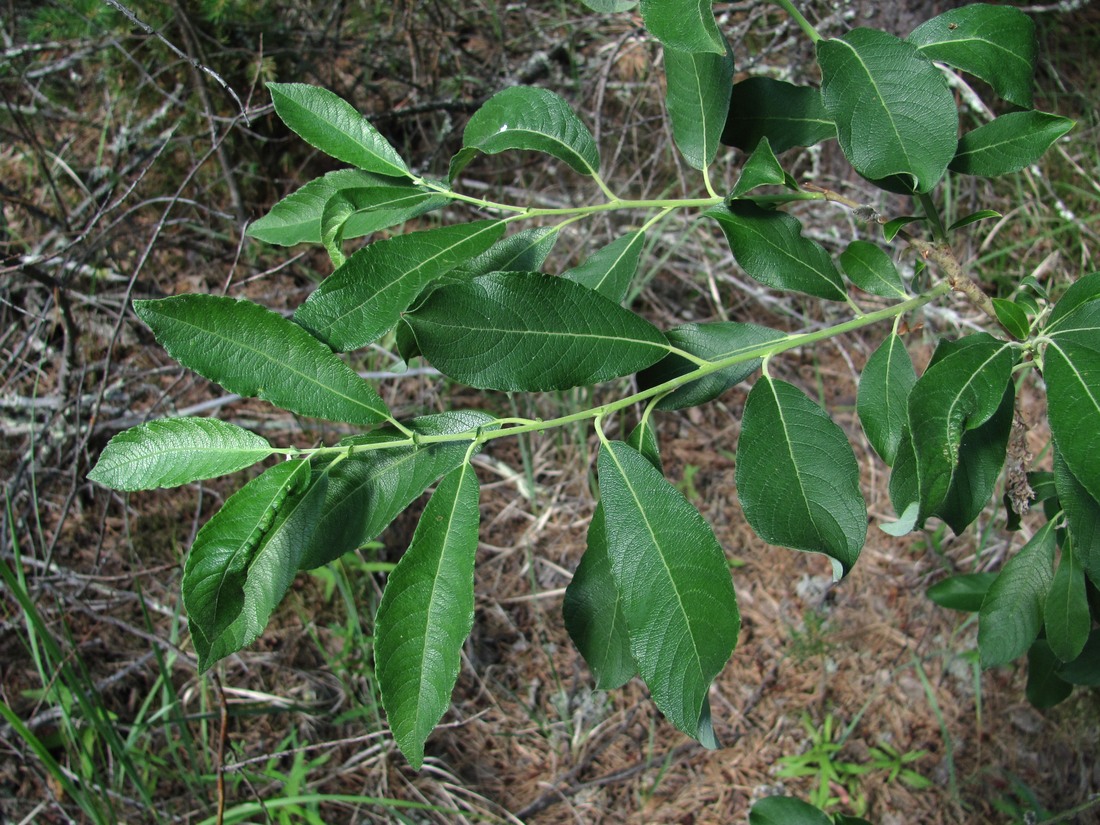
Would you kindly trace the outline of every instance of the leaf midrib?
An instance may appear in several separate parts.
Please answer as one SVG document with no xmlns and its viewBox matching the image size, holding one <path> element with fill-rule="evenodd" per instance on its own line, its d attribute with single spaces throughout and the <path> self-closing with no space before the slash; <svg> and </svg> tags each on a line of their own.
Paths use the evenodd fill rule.
<svg viewBox="0 0 1100 825">
<path fill-rule="evenodd" d="M 703 668 L 698 644 L 681 594 L 675 578 L 666 560 L 659 541 L 642 503 L 626 472 L 610 444 L 605 446 L 610 457 L 614 462 L 621 478 L 631 497 L 661 561 L 672 590 L 676 597 L 680 615 L 687 630 L 691 643 L 691 648 L 700 682 L 703 680 Z M 689 724 L 697 724 L 699 720 L 689 720 Z"/>
</svg>

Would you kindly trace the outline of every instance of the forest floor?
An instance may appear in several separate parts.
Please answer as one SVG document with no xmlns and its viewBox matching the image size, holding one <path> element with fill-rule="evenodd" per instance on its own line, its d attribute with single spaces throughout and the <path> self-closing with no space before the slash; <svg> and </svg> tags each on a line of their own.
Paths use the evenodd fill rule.
<svg viewBox="0 0 1100 825">
<path fill-rule="evenodd" d="M 199 290 L 249 297 L 277 310 L 295 307 L 331 268 L 323 251 L 267 247 L 242 235 L 245 225 L 303 182 L 332 168 L 274 120 L 261 81 L 274 79 L 324 84 L 357 103 L 417 167 L 442 175 L 475 103 L 518 79 L 562 93 L 593 129 L 616 187 L 639 198 L 700 187 L 677 161 L 662 103 L 660 52 L 630 14 L 596 15 L 573 1 L 361 4 L 317 2 L 131 4 L 163 37 L 143 33 L 106 3 L 7 3 L 0 60 L 0 273 L 0 475 L 6 492 L 0 526 L 0 708 L 0 823 L 147 822 L 214 823 L 219 755 L 229 822 L 740 823 L 762 795 L 825 795 L 830 811 L 864 815 L 876 825 L 1100 821 L 1095 808 L 1075 819 L 1057 817 L 1100 792 L 1100 695 L 1082 689 L 1058 707 L 1040 712 L 1026 702 L 1024 663 L 983 672 L 977 664 L 975 617 L 934 606 L 923 591 L 948 573 L 995 569 L 1022 543 L 995 500 L 975 527 L 956 537 L 943 525 L 898 541 L 875 526 L 893 519 L 885 474 L 855 422 L 856 378 L 883 331 L 878 329 L 786 357 L 773 368 L 831 409 L 855 446 L 872 524 L 858 566 L 835 585 L 826 559 L 766 545 L 745 526 L 732 479 L 745 384 L 707 406 L 661 417 L 659 431 L 666 472 L 712 525 L 730 560 L 743 620 L 740 643 L 709 695 L 720 749 L 708 752 L 662 720 L 638 679 L 611 693 L 597 691 L 561 620 L 562 594 L 584 550 L 597 442 L 589 429 L 494 444 L 476 459 L 483 492 L 475 622 L 450 710 L 428 742 L 425 769 L 412 772 L 389 737 L 371 668 L 371 627 L 385 573 L 408 544 L 420 507 L 400 517 L 373 544 L 327 568 L 300 575 L 257 644 L 198 675 L 179 596 L 182 563 L 195 532 L 241 481 L 237 478 L 121 496 L 84 478 L 110 436 L 152 417 L 215 413 L 286 445 L 331 440 L 342 431 L 232 397 L 175 365 L 128 309 L 130 300 Z M 1056 284 L 1097 268 L 1100 8 L 1074 10 L 1038 12 L 1043 53 L 1038 107 L 1080 120 L 1071 140 L 1016 181 L 948 191 L 953 215 L 993 207 L 1012 219 L 979 224 L 961 250 L 993 293 L 1029 274 Z M 686 221 L 652 238 L 632 305 L 661 325 L 736 319 L 786 328 L 829 321 L 818 304 L 771 293 L 740 274 L 720 236 Z M 381 378 L 381 393 L 398 417 L 471 406 L 506 415 L 548 416 L 616 390 L 609 386 L 530 399 L 480 395 L 426 373 Z M 591 188 L 528 154 L 479 160 L 464 173 L 463 184 L 515 202 L 581 203 Z M 741 71 L 760 65 L 810 65 L 811 52 L 776 7 L 750 1 L 724 12 Z M 841 175 L 835 149 L 784 158 L 795 176 L 854 194 L 889 215 L 905 214 L 906 203 Z M 564 232 L 549 266 L 560 272 L 630 225 L 634 216 L 598 219 Z M 920 367 L 939 337 L 972 323 L 962 302 L 912 321 L 907 340 Z M 863 228 L 842 208 L 799 210 L 808 233 L 835 252 Z M 190 60 L 215 70 L 250 113 L 247 123 L 232 95 Z M 375 352 L 356 366 L 384 372 L 390 361 Z M 826 21 L 833 6 L 818 1 L 808 11 Z M 1021 410 L 1038 421 L 1040 400 L 1029 399 Z"/>
</svg>

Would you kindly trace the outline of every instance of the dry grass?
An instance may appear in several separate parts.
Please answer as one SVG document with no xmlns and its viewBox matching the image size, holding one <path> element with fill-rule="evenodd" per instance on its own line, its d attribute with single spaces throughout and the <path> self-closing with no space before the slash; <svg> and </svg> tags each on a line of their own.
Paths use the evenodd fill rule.
<svg viewBox="0 0 1100 825">
<path fill-rule="evenodd" d="M 1040 714 L 1024 702 L 1022 667 L 974 674 L 975 626 L 925 600 L 923 589 L 946 571 L 996 562 L 1008 549 L 991 510 L 981 532 L 895 541 L 872 527 L 861 562 L 844 584 L 832 587 L 825 560 L 766 546 L 744 526 L 731 478 L 744 391 L 739 387 L 708 407 L 661 419 L 665 470 L 696 500 L 732 560 L 744 624 L 740 645 L 710 694 L 721 751 L 705 752 L 662 721 L 637 680 L 612 694 L 597 693 L 560 620 L 561 593 L 580 558 L 591 510 L 592 434 L 583 430 L 493 446 L 477 463 L 484 495 L 475 623 L 450 713 L 429 742 L 425 771 L 410 772 L 386 734 L 371 671 L 369 635 L 383 575 L 348 561 L 331 577 L 301 575 L 260 642 L 217 668 L 230 723 L 227 753 L 229 805 L 263 801 L 256 821 L 307 821 L 274 803 L 292 793 L 329 795 L 313 809 L 328 822 L 726 823 L 744 821 L 752 801 L 781 786 L 804 797 L 812 785 L 776 776 L 781 760 L 807 747 L 802 718 L 855 723 L 843 756 L 860 763 L 876 743 L 928 754 L 913 766 L 934 784 L 919 792 L 872 772 L 860 783 L 875 823 L 1010 822 L 1034 805 L 1063 811 L 1096 791 L 1100 719 L 1094 695 L 1080 692 L 1067 704 Z M 120 30 L 59 42 L 9 57 L 1 164 L 5 282 L 0 287 L 4 509 L 0 523 L 0 563 L 21 569 L 38 613 L 69 663 L 78 664 L 148 780 L 161 819 L 200 823 L 213 813 L 219 687 L 195 671 L 178 596 L 182 559 L 198 527 L 236 486 L 227 481 L 123 496 L 90 486 L 83 477 L 109 435 L 136 421 L 189 409 L 215 409 L 283 444 L 333 438 L 334 430 L 277 414 L 259 402 L 225 404 L 219 390 L 178 369 L 124 310 L 130 298 L 199 290 L 245 295 L 280 309 L 295 306 L 325 269 L 323 256 L 262 249 L 241 239 L 240 219 L 325 168 L 260 115 L 246 128 L 231 102 L 152 40 Z M 578 3 L 538 2 L 519 8 L 482 0 L 474 4 L 396 3 L 377 16 L 370 50 L 352 16 L 253 51 L 222 48 L 208 27 L 198 27 L 193 43 L 255 107 L 262 104 L 255 82 L 287 66 L 356 100 L 426 168 L 442 171 L 470 105 L 521 74 L 563 92 L 593 126 L 618 191 L 641 197 L 695 188 L 677 163 L 662 108 L 658 52 L 629 17 L 592 17 Z M 738 274 L 721 241 L 671 225 L 653 241 L 637 304 L 660 324 L 729 318 L 790 327 L 824 322 L 816 304 L 779 300 Z M 0 615 L 0 696 L 63 767 L 109 786 L 119 822 L 153 819 L 118 771 L 118 754 L 57 691 L 59 663 L 40 669 L 23 611 L 5 587 Z M 0 820 L 14 822 L 90 821 L 11 726 L 0 727 Z M 775 369 L 824 399 L 856 441 L 854 380 L 876 341 L 861 337 L 784 359 Z M 510 194 L 551 203 L 576 203 L 590 194 L 583 184 L 523 155 L 480 162 L 467 171 Z M 1028 246 L 998 226 L 972 252 L 1020 248 L 1020 271 L 1093 265 L 1087 219 L 1070 254 L 1053 233 Z M 399 415 L 487 403 L 476 395 L 423 377 L 383 383 L 383 395 Z M 555 253 L 561 270 L 583 259 L 594 242 L 632 226 L 617 215 L 564 235 Z M 857 440 L 865 493 L 875 521 L 890 517 L 883 469 Z M 1032 178 L 1019 193 L 955 193 L 958 198 L 1016 197 L 1032 228 L 1046 225 L 1044 178 Z M 853 229 L 842 212 L 804 213 L 808 231 L 835 248 Z M 398 519 L 366 561 L 393 561 L 406 546 L 415 522 L 413 512 Z M 779 16 L 766 5 L 746 4 L 726 11 L 729 30 L 751 32 Z M 854 187 L 827 153 L 794 161 L 798 174 L 817 170 L 827 186 Z M 796 33 L 789 26 L 751 37 L 765 55 L 789 45 Z M 1049 175 L 1096 162 L 1096 151 L 1070 149 Z M 405 800 L 447 810 L 393 809 L 336 795 Z M 553 414 L 575 398 L 525 400 L 525 414 Z M 302 4 L 297 20 L 322 20 L 335 4 Z M 926 335 L 961 321 L 957 312 L 929 316 Z M 167 19 L 164 36 L 184 43 L 180 19 Z M 24 33 L 14 16 L 2 24 L 12 44 Z M 141 93 L 129 111 L 121 91 L 135 86 Z"/>
</svg>

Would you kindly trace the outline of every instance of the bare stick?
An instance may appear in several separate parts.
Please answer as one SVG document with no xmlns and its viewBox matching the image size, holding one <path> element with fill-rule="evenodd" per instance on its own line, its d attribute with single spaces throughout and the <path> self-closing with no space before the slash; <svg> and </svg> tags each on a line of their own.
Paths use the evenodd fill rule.
<svg viewBox="0 0 1100 825">
<path fill-rule="evenodd" d="M 251 125 L 247 111 L 236 93 L 221 76 L 181 50 L 150 25 L 138 18 L 134 12 L 117 0 L 101 0 L 106 4 L 119 11 L 144 32 L 157 38 L 180 58 L 196 69 L 206 74 L 221 86 L 232 98 L 236 104 L 246 124 Z"/>
</svg>

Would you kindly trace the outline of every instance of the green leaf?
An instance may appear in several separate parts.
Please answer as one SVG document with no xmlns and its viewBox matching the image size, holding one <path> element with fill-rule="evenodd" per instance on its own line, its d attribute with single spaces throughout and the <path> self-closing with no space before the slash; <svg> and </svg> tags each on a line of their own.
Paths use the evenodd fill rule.
<svg viewBox="0 0 1100 825">
<path fill-rule="evenodd" d="M 960 535 L 977 519 L 991 499 L 1003 468 L 1014 417 L 1015 386 L 1010 381 L 1006 387 L 1000 405 L 995 413 L 983 424 L 964 433 L 958 452 L 958 460 L 947 494 L 942 502 L 935 508 L 934 513 L 948 524 L 956 535 Z"/>
<path fill-rule="evenodd" d="M 637 673 L 630 650 L 629 636 L 618 590 L 613 577 L 607 547 L 606 523 L 602 503 L 597 503 L 588 531 L 586 551 L 565 593 L 563 611 L 566 627 L 572 639 L 596 678 L 596 686 L 607 691 L 619 687 Z M 652 416 L 647 416 L 628 435 L 627 444 L 637 451 L 662 473 L 661 459 Z"/>
<path fill-rule="evenodd" d="M 722 137 L 722 142 L 747 152 L 755 149 L 765 137 L 773 150 L 777 155 L 796 146 L 812 146 L 822 141 L 836 137 L 836 126 L 822 104 L 819 89 L 764 77 L 751 77 L 734 85 L 727 122 Z"/>
<path fill-rule="evenodd" d="M 738 496 L 750 527 L 766 542 L 803 551 L 823 553 L 832 558 L 835 579 L 847 574 L 857 559 L 866 537 L 867 515 L 859 484 L 859 469 L 851 447 L 843 431 L 828 415 L 793 385 L 763 375 L 754 386 L 746 403 L 738 446 L 736 476 Z"/>
<path fill-rule="evenodd" d="M 1068 528 L 1074 547 L 1075 558 L 1094 585 L 1100 586 L 1100 503 L 1084 487 L 1069 468 L 1059 449 L 1054 450 L 1054 480 L 1058 500 L 1065 513 Z"/>
<path fill-rule="evenodd" d="M 365 425 L 387 420 L 389 412 L 373 387 L 358 376 L 326 346 L 292 321 L 249 301 L 211 295 L 193 294 L 160 299 L 133 302 L 135 313 L 153 330 L 155 337 L 175 360 L 228 390 L 246 397 L 258 397 L 286 410 L 306 416 Z"/>
<path fill-rule="evenodd" d="M 927 21 L 911 33 L 908 39 L 928 59 L 944 63 L 975 76 L 989 84 L 1003 99 L 1024 108 L 1030 108 L 1032 104 L 1034 69 L 1037 51 L 1033 20 L 1019 9 L 985 4 L 974 4 L 951 10 Z"/>
<path fill-rule="evenodd" d="M 878 348 L 868 361 L 860 377 L 857 399 L 857 411 L 862 428 L 872 446 L 887 465 L 893 465 L 907 424 L 907 407 L 909 395 L 917 379 L 911 359 L 900 336 L 891 333 Z"/>
<path fill-rule="evenodd" d="M 1081 277 L 1070 286 L 1057 302 L 1050 315 L 1047 327 L 1048 332 L 1056 330 L 1066 316 L 1083 305 L 1100 298 L 1100 272 L 1092 272 Z M 1041 290 L 1039 285 L 1035 284 L 1036 289 Z M 1046 293 L 1040 292 L 1044 297 Z"/>
<path fill-rule="evenodd" d="M 891 220 L 882 225 L 883 238 L 888 242 L 892 241 L 903 228 L 911 223 L 922 222 L 926 222 L 928 218 L 916 216 L 902 216 Z"/>
<path fill-rule="evenodd" d="M 603 445 L 598 458 L 599 485 L 606 518 L 608 553 L 627 624 L 633 658 L 659 709 L 675 727 L 692 737 L 700 737 L 707 692 L 712 681 L 725 664 L 735 646 L 740 627 L 738 607 L 724 552 L 704 519 L 643 455 L 622 442 L 610 442 Z"/>
<path fill-rule="evenodd" d="M 937 605 L 949 609 L 970 612 L 978 612 L 988 591 L 998 576 L 998 573 L 982 572 L 955 575 L 941 581 L 926 590 L 926 596 Z"/>
<path fill-rule="evenodd" d="M 1043 609 L 1051 584 L 1055 545 L 1054 522 L 1046 522 L 1013 558 L 1008 561 L 989 590 L 979 613 L 979 648 L 983 667 L 990 668 L 1011 662 L 1028 650 L 1038 636 L 1043 624 Z"/>
<path fill-rule="evenodd" d="M 228 474 L 252 465 L 272 454 L 273 449 L 266 439 L 235 425 L 210 418 L 177 418 L 148 422 L 115 435 L 104 449 L 88 478 L 112 489 L 130 491 L 175 486 Z"/>
<path fill-rule="evenodd" d="M 486 250 L 504 234 L 504 221 L 479 221 L 415 232 L 375 242 L 359 250 L 320 285 L 295 313 L 295 320 L 337 351 L 348 351 L 365 345 L 377 339 L 393 327 L 425 287 L 442 274 Z"/>
<path fill-rule="evenodd" d="M 942 341 L 929 367 L 917 382 L 909 395 L 908 418 L 909 430 L 916 460 L 916 486 L 920 504 L 920 521 L 936 510 L 947 497 L 959 460 L 959 450 L 965 432 L 979 427 L 991 418 L 1001 405 L 1016 356 L 1011 347 L 985 333 L 977 333 L 954 342 Z M 895 501 L 895 507 L 906 508 L 911 501 Z"/>
<path fill-rule="evenodd" d="M 1005 113 L 986 124 L 964 134 L 958 145 L 958 151 L 950 165 L 953 171 L 971 175 L 993 177 L 1017 172 L 1038 160 L 1053 143 L 1072 129 L 1076 122 L 1067 118 L 1035 111 Z"/>
<path fill-rule="evenodd" d="M 601 13 L 615 13 L 625 11 L 630 9 L 637 5 L 638 0 L 581 0 L 584 4 L 594 11 Z"/>
<path fill-rule="evenodd" d="M 306 184 L 280 201 L 265 215 L 248 226 L 246 235 L 268 243 L 287 246 L 303 243 L 321 243 L 321 220 L 326 204 L 337 193 L 344 190 L 394 185 L 395 179 L 355 169 L 343 169 L 329 173 Z M 352 217 L 344 227 L 343 238 L 349 239 L 367 234 L 385 226 L 375 224 L 377 217 L 363 213 Z M 410 184 L 404 188 L 409 192 L 417 192 Z"/>
<path fill-rule="evenodd" d="M 756 147 L 743 166 L 740 176 L 729 197 L 736 198 L 755 188 L 766 185 L 786 185 L 788 181 L 787 175 L 772 150 L 767 138 L 762 136 Z"/>
<path fill-rule="evenodd" d="M 1073 661 L 1062 665 L 1056 670 L 1059 678 L 1072 685 L 1093 686 L 1100 686 L 1100 628 L 1091 631 L 1083 652 Z"/>
<path fill-rule="evenodd" d="M 772 796 L 760 800 L 753 805 L 749 814 L 749 825 L 834 825 L 829 817 L 819 809 L 810 804 L 791 797 Z"/>
<path fill-rule="evenodd" d="M 1002 326 L 1014 337 L 1019 340 L 1027 339 L 1029 330 L 1029 324 L 1026 311 L 1016 302 L 1009 300 L 997 298 L 993 298 L 992 302 L 995 313 Z"/>
<path fill-rule="evenodd" d="M 318 468 L 316 475 L 327 474 L 328 487 L 317 532 L 303 554 L 300 564 L 302 569 L 312 569 L 329 563 L 354 550 L 379 535 L 386 526 L 439 478 L 459 466 L 465 458 L 470 441 L 461 441 L 357 451 L 335 465 Z M 457 411 L 419 417 L 405 425 L 420 435 L 444 435 L 471 432 L 490 426 L 494 417 L 475 411 Z M 394 429 L 386 428 L 370 434 L 349 439 L 349 443 L 367 446 L 382 441 L 407 441 L 406 436 Z"/>
<path fill-rule="evenodd" d="M 783 333 L 753 324 L 734 322 L 715 322 L 703 324 L 686 324 L 666 331 L 665 336 L 671 345 L 692 354 L 710 361 L 717 361 L 743 353 L 758 351 L 763 344 L 783 338 Z M 656 408 L 666 410 L 675 410 L 707 403 L 747 378 L 760 367 L 761 357 L 747 357 L 744 361 L 681 386 L 662 398 Z M 697 366 L 680 355 L 671 354 L 638 374 L 640 389 L 648 389 L 693 371 Z"/>
<path fill-rule="evenodd" d="M 571 280 L 597 292 L 616 303 L 621 303 L 625 299 L 631 282 L 636 272 L 646 238 L 645 232 L 638 230 L 621 236 L 595 252 L 582 264 L 563 273 L 561 277 Z M 539 269 L 540 264 L 526 269 Z"/>
<path fill-rule="evenodd" d="M 474 624 L 474 563 L 478 543 L 479 511 L 479 486 L 472 466 L 465 462 L 445 476 L 423 511 L 409 548 L 389 576 L 375 619 L 375 665 L 383 705 L 395 740 L 412 767 L 419 770 L 423 762 L 424 742 L 449 706 L 461 664 L 461 649 Z"/>
<path fill-rule="evenodd" d="M 345 189 L 334 194 L 325 204 L 321 218 L 321 240 L 336 267 L 341 266 L 345 260 L 342 250 L 346 230 L 354 216 L 360 216 L 354 227 L 361 235 L 364 228 L 373 231 L 400 223 L 446 205 L 450 202 L 447 197 L 418 190 L 408 186 L 394 186 L 390 185 Z M 374 216 L 375 224 L 364 227 L 365 219 Z"/>
<path fill-rule="evenodd" d="M 1060 662 L 1044 639 L 1037 639 L 1028 650 L 1028 675 L 1025 694 L 1030 704 L 1039 709 L 1047 709 L 1055 706 L 1065 700 L 1072 692 L 1073 686 L 1061 678 L 1058 673 Z"/>
<path fill-rule="evenodd" d="M 774 289 L 794 290 L 829 300 L 844 301 L 846 297 L 842 279 L 829 254 L 821 245 L 801 235 L 801 222 L 784 212 L 765 210 L 751 202 L 735 200 L 709 209 L 705 214 L 718 221 L 740 266 L 754 279 Z"/>
<path fill-rule="evenodd" d="M 350 104 L 326 89 L 300 83 L 268 83 L 267 87 L 271 94 L 276 112 L 286 125 L 311 145 L 332 157 L 367 171 L 395 177 L 412 177 L 408 168 L 396 151 L 365 118 Z"/>
<path fill-rule="evenodd" d="M 558 237 L 558 227 L 554 226 L 528 228 L 498 241 L 489 249 L 468 262 L 456 268 L 453 273 L 456 277 L 465 280 L 495 272 L 538 271 L 549 255 Z"/>
<path fill-rule="evenodd" d="M 1093 499 L 1100 499 L 1100 463 L 1096 459 L 1100 452 L 1100 351 L 1073 341 L 1055 338 L 1047 345 L 1043 358 L 1043 376 L 1047 386 L 1049 423 L 1056 442 L 1068 467 Z M 1081 310 L 1066 318 L 1066 323 L 1072 325 L 1072 320 Z"/>
<path fill-rule="evenodd" d="M 709 52 L 720 55 L 726 53 L 726 44 L 718 29 L 712 10 L 712 0 L 641 0 L 641 13 L 646 29 L 667 48 L 690 52 Z"/>
<path fill-rule="evenodd" d="M 967 215 L 957 220 L 948 227 L 948 233 L 983 220 L 1003 217 L 1003 215 L 995 210 L 985 209 Z"/>
<path fill-rule="evenodd" d="M 478 109 L 470 119 L 464 131 L 463 148 L 452 161 L 450 175 L 452 181 L 477 152 L 494 154 L 513 149 L 539 151 L 559 159 L 581 174 L 598 177 L 600 160 L 597 146 L 592 134 L 564 99 L 549 90 L 535 87 L 514 86 L 497 93 Z"/>
<path fill-rule="evenodd" d="M 311 484 L 309 462 L 291 461 L 274 466 L 235 493 L 201 529 L 188 556 L 183 579 L 183 596 L 201 672 L 209 668 L 212 664 L 252 643 L 265 628 L 269 617 L 283 597 L 297 571 L 299 559 L 316 526 L 325 489 L 324 480 Z"/>
<path fill-rule="evenodd" d="M 705 170 L 714 160 L 730 107 L 734 62 L 732 54 L 727 48 L 720 55 L 709 51 L 681 51 L 675 48 L 665 48 L 664 53 L 664 64 L 667 81 L 666 104 L 672 127 L 674 141 L 687 163 L 695 169 Z"/>
<path fill-rule="evenodd" d="M 909 297 L 896 267 L 890 255 L 876 244 L 860 240 L 855 240 L 849 244 L 845 251 L 839 256 L 840 263 L 849 279 L 858 287 L 866 292 L 883 297 L 905 299 Z"/>
<path fill-rule="evenodd" d="M 473 387 L 509 391 L 543 391 L 589 385 L 627 375 L 655 362 L 668 353 L 669 346 L 663 335 L 648 322 L 597 293 L 571 281 L 534 272 L 486 274 L 469 282 L 444 286 L 432 292 L 422 304 L 404 316 L 424 357 L 445 375 Z"/>
<path fill-rule="evenodd" d="M 1084 571 L 1075 554 L 1072 540 L 1063 544 L 1060 561 L 1047 595 L 1044 610 L 1044 620 L 1047 641 L 1055 655 L 1063 662 L 1073 661 L 1080 655 L 1087 641 L 1092 624 L 1090 610 L 1086 592 L 1086 580 Z"/>
<path fill-rule="evenodd" d="M 940 180 L 956 152 L 958 119 L 955 101 L 940 71 L 911 44 L 879 30 L 857 28 L 841 38 L 819 41 L 817 54 L 822 73 L 822 98 L 824 107 L 836 123 L 840 144 L 848 160 L 861 175 L 873 181 L 897 175 L 911 177 L 914 190 L 921 193 L 928 192 Z"/>
<path fill-rule="evenodd" d="M 597 504 L 588 529 L 586 550 L 565 594 L 563 605 L 563 617 L 570 637 L 594 675 L 597 689 L 610 690 L 620 687 L 636 674 L 636 669 L 630 650 L 630 640 L 619 592 L 612 574 L 603 505 Z"/>
</svg>

